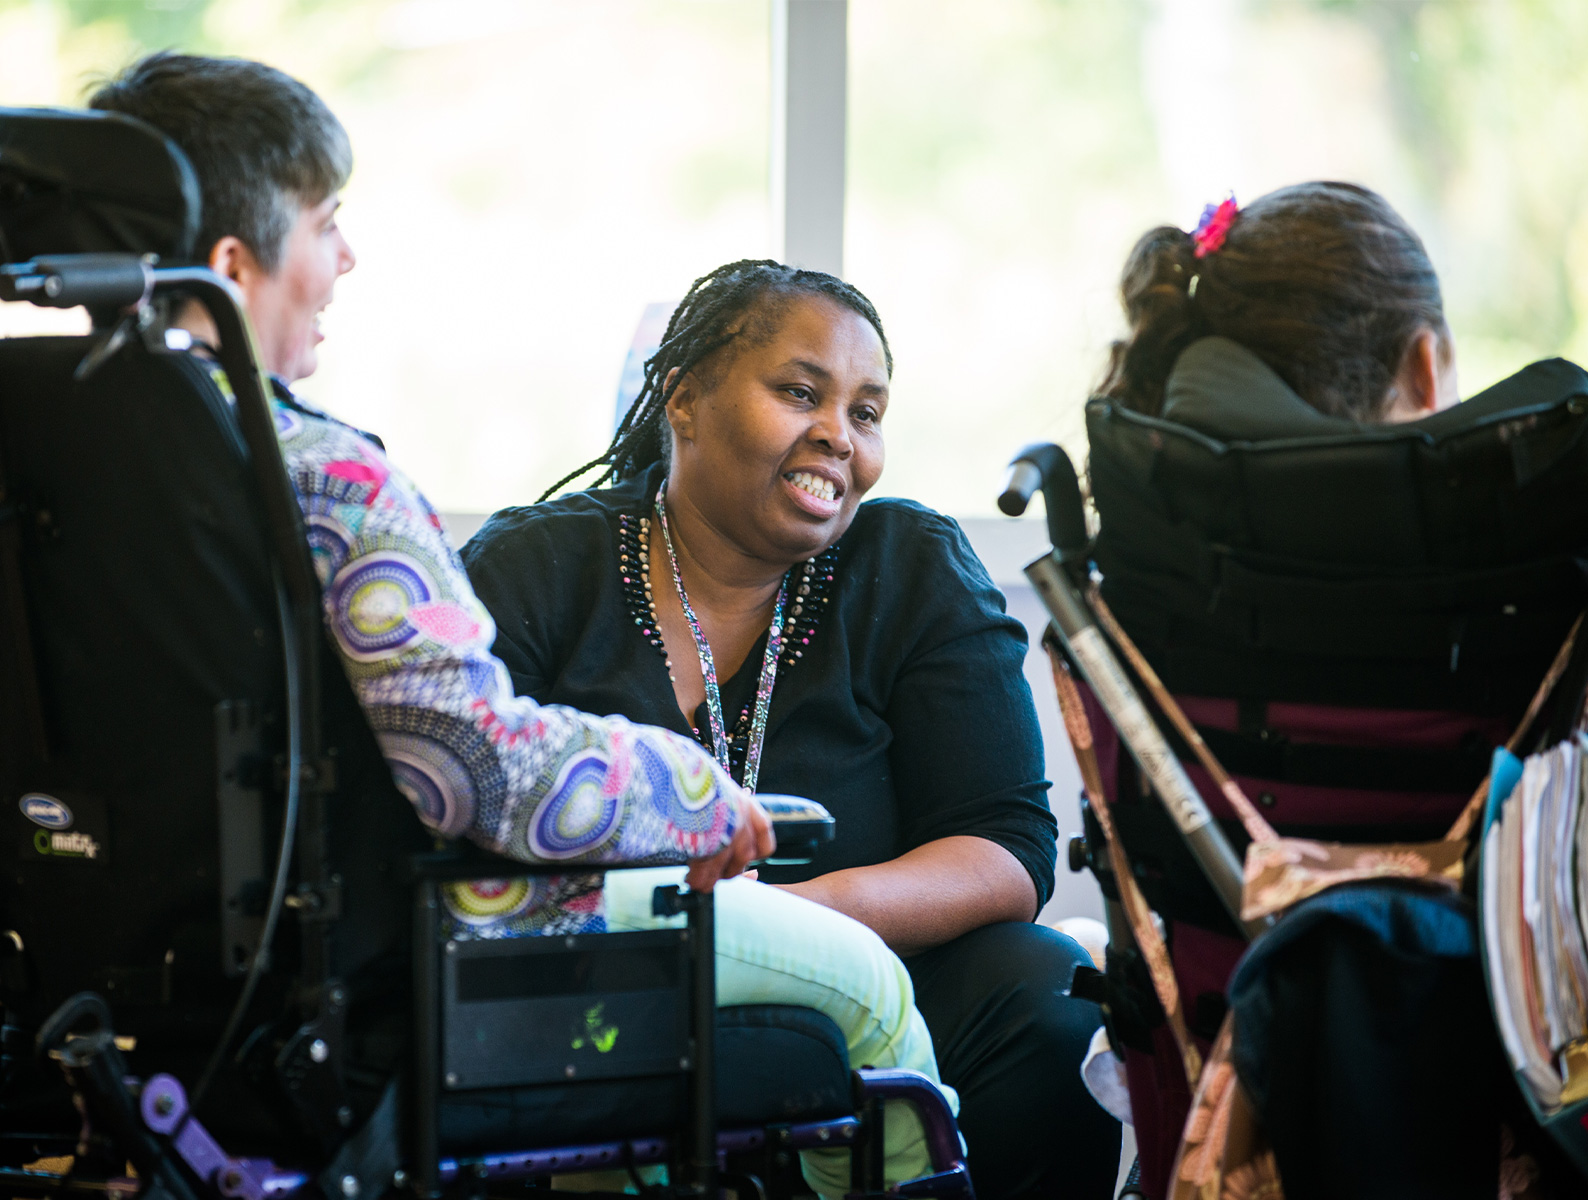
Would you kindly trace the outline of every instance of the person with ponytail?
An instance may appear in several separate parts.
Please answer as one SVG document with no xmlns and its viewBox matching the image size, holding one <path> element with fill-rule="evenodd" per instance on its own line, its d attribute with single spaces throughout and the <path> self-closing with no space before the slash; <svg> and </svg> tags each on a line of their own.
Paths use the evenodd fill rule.
<svg viewBox="0 0 1588 1200">
<path fill-rule="evenodd" d="M 1443 312 L 1440 282 L 1419 237 L 1382 196 L 1357 184 L 1317 181 L 1280 188 L 1242 209 L 1231 199 L 1207 209 L 1196 232 L 1165 225 L 1147 231 L 1132 249 L 1121 277 L 1121 295 L 1129 332 L 1113 345 L 1100 394 L 1150 416 L 1170 415 L 1173 388 L 1171 375 L 1200 368 L 1210 359 L 1258 361 L 1319 418 L 1366 425 L 1419 419 L 1458 400 L 1453 342 Z M 1239 413 L 1230 411 L 1227 437 L 1249 433 Z M 1174 418 L 1195 425 L 1196 413 L 1180 407 Z M 1317 427 L 1316 419 L 1298 411 L 1294 418 Z M 1262 421 L 1277 417 L 1272 410 L 1256 415 Z"/>
<path fill-rule="evenodd" d="M 1576 559 L 1584 542 L 1577 409 L 1588 375 L 1562 358 L 1534 363 L 1462 402 L 1439 278 L 1416 231 L 1380 194 L 1351 182 L 1310 181 L 1278 189 L 1241 208 L 1232 198 L 1208 207 L 1194 231 L 1159 225 L 1136 240 L 1119 279 L 1125 322 L 1087 411 L 1099 597 L 1279 835 L 1363 844 L 1430 842 L 1449 829 L 1529 700 L 1584 602 Z M 1250 950 L 1184 853 L 1171 818 L 1150 802 L 1112 727 L 1098 721 L 1095 750 L 1120 813 L 1137 809 L 1120 835 L 1169 934 L 1184 1013 L 1204 1052 L 1232 1011 L 1239 1069 L 1291 1195 L 1477 1194 L 1495 1180 L 1495 1129 L 1517 1092 L 1487 1073 L 1499 1061 L 1476 958 L 1438 950 L 1438 999 L 1406 981 L 1433 960 L 1408 932 L 1422 920 L 1407 913 L 1370 936 L 1373 888 L 1351 892 L 1354 918 L 1304 946 L 1276 930 L 1254 944 L 1284 951 Z M 1190 1099 L 1174 1043 L 1140 1019 L 1113 1023 L 1118 1082 L 1128 1083 L 1145 1195 L 1174 1193 Z M 1436 1031 L 1433 1011 L 1479 1015 L 1461 1031 L 1462 1055 L 1443 1079 L 1428 1068 L 1455 1040 Z M 1115 1016 L 1157 1003 L 1146 983 L 1116 993 Z M 1555 1167 L 1528 1135 L 1542 1195 Z M 1403 1122 L 1407 1095 L 1441 1101 Z M 1543 1135 L 1518 1103 L 1517 1132 Z"/>
<path fill-rule="evenodd" d="M 636 400 L 605 453 L 556 482 L 538 504 L 498 512 L 463 550 L 464 565 L 499 629 L 496 647 L 520 692 L 543 702 L 658 724 L 699 740 L 748 789 L 813 797 L 833 811 L 838 834 L 809 867 L 775 866 L 717 891 L 719 1001 L 782 1000 L 836 1010 L 856 1063 L 876 1061 L 852 1043 L 869 974 L 898 981 L 897 995 L 919 1007 L 943 1082 L 957 1090 L 972 1175 L 982 1197 L 1110 1196 L 1118 1168 L 1119 1126 L 1085 1094 L 1078 1068 L 1101 1017 L 1095 1005 L 1067 996 L 1076 967 L 1091 960 L 1073 940 L 1032 922 L 1053 889 L 1057 828 L 1047 805 L 1041 737 L 1023 667 L 1027 640 L 955 522 L 905 499 L 863 500 L 881 477 L 893 360 L 879 315 L 862 293 L 838 278 L 769 261 L 736 261 L 701 277 L 676 308 Z M 610 927 L 643 927 L 654 878 L 630 871 L 607 888 Z M 833 973 L 834 946 L 867 940 L 878 954 Z M 560 487 L 595 470 L 594 488 L 548 500 Z M 804 982 L 823 973 L 826 1002 Z"/>
</svg>

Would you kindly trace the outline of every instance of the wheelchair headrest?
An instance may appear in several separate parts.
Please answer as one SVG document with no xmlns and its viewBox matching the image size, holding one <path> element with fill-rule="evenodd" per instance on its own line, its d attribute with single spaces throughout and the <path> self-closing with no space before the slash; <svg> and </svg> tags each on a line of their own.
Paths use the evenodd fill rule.
<svg viewBox="0 0 1588 1200">
<path fill-rule="evenodd" d="M 1282 378 L 1253 352 L 1229 338 L 1205 337 L 1191 344 L 1177 359 L 1166 384 L 1162 418 L 1221 440 L 1259 441 L 1280 438 L 1352 434 L 1363 430 L 1357 423 L 1326 415 L 1305 402 Z"/>
<path fill-rule="evenodd" d="M 1430 443 L 1477 428 L 1564 397 L 1588 393 L 1588 376 L 1573 364 L 1559 359 L 1539 362 L 1458 405 L 1414 421 L 1391 424 L 1366 424 L 1321 413 L 1305 401 L 1252 351 L 1230 339 L 1212 335 L 1192 343 L 1177 360 L 1166 383 L 1161 420 L 1234 446 L 1258 449 L 1264 444 L 1302 439 L 1389 442 L 1401 440 Z"/>
<path fill-rule="evenodd" d="M 201 216 L 201 193 L 193 169 L 180 148 L 151 126 L 122 114 L 81 110 L 0 108 L 0 262 L 21 262 L 42 255 L 115 252 L 158 255 L 166 265 L 192 260 Z"/>
<path fill-rule="evenodd" d="M 1415 422 L 1369 426 L 1326 416 L 1310 408 L 1252 353 L 1222 337 L 1195 342 L 1183 355 L 1168 383 L 1164 416 L 1150 418 L 1096 398 L 1087 407 L 1092 477 L 1105 541 L 1130 543 L 1169 535 L 1169 526 L 1220 552 L 1264 557 L 1272 564 L 1398 572 L 1416 568 L 1475 569 L 1588 547 L 1588 513 L 1577 499 L 1588 475 L 1588 373 L 1561 358 L 1536 363 L 1461 404 Z M 1144 504 L 1166 523 L 1150 534 L 1136 523 L 1137 507 Z"/>
</svg>

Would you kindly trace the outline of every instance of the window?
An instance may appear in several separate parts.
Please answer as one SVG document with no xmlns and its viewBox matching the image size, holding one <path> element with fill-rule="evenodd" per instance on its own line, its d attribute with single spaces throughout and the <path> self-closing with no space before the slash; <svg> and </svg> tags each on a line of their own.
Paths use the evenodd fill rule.
<svg viewBox="0 0 1588 1200">
<path fill-rule="evenodd" d="M 532 500 L 554 479 L 602 450 L 609 438 L 623 355 L 648 302 L 679 298 L 694 277 L 727 260 L 768 254 L 769 17 L 765 0 L 333 0 L 265 5 L 243 0 L 55 0 L 8 4 L 0 0 L 0 103 L 79 104 L 93 81 L 157 46 L 258 57 L 301 77 L 323 95 L 348 127 L 357 161 L 340 219 L 360 259 L 325 315 L 321 368 L 300 390 L 349 421 L 382 434 L 398 460 L 443 510 L 481 511 Z M 7 304 L 0 321 L 19 332 L 39 327 L 38 310 Z"/>
<path fill-rule="evenodd" d="M 1202 207 L 1232 191 L 1244 202 L 1284 184 L 1321 177 L 1354 180 L 1383 192 L 1423 236 L 1443 280 L 1465 396 L 1545 355 L 1588 357 L 1588 81 L 1588 7 L 1571 1 L 1485 4 L 1448 0 L 1017 0 L 852 0 L 850 22 L 850 124 L 847 274 L 876 301 L 895 346 L 897 364 L 884 489 L 960 515 L 990 514 L 1002 466 L 1018 445 L 1048 437 L 1084 453 L 1083 402 L 1121 328 L 1116 280 L 1133 240 L 1156 223 L 1194 224 Z"/>
</svg>

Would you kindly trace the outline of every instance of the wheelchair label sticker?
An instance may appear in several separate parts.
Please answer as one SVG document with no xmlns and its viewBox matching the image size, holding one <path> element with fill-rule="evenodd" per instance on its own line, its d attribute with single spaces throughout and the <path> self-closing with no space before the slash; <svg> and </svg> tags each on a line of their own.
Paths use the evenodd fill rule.
<svg viewBox="0 0 1588 1200">
<path fill-rule="evenodd" d="M 66 832 L 48 832 L 41 829 L 33 838 L 35 851 L 41 855 L 72 858 L 98 859 L 102 847 L 93 837 L 80 831 Z"/>
<path fill-rule="evenodd" d="M 618 1026 L 603 1021 L 605 1003 L 598 1003 L 584 1013 L 582 1024 L 575 1027 L 570 1046 L 575 1051 L 590 1046 L 602 1054 L 610 1052 L 615 1046 L 619 1033 Z"/>
<path fill-rule="evenodd" d="M 108 810 L 101 799 L 73 793 L 68 799 L 34 791 L 21 797 L 19 809 L 30 825 L 23 825 L 17 850 L 24 860 L 33 861 L 46 860 L 102 863 L 108 860 Z"/>
<path fill-rule="evenodd" d="M 23 815 L 30 821 L 49 830 L 68 830 L 74 822 L 71 810 L 65 804 L 53 797 L 40 793 L 30 793 L 21 797 L 20 806 Z"/>
</svg>

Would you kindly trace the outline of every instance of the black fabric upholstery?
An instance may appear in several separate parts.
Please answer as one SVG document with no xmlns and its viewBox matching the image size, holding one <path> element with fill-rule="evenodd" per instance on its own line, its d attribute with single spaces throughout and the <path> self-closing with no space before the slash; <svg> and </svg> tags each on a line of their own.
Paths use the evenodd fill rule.
<svg viewBox="0 0 1588 1200">
<path fill-rule="evenodd" d="M 1428 1197 L 1475 1200 L 1496 1194 L 1497 1128 L 1512 1090 L 1483 987 L 1472 904 L 1454 895 L 1380 883 L 1334 889 L 1298 905 L 1239 966 L 1229 986 L 1237 1031 L 1233 1063 L 1274 1147 L 1287 1196 L 1295 1199 Z"/>
<path fill-rule="evenodd" d="M 280 639 L 269 562 L 242 446 L 223 396 L 197 359 L 128 345 L 83 384 L 70 379 L 88 338 L 0 340 L 0 446 L 24 528 L 22 572 L 46 716 L 50 760 L 23 762 L 15 784 L 105 811 L 104 850 L 95 862 L 25 854 L 38 828 L 21 816 L 16 795 L 1 798 L 0 917 L 24 936 L 33 973 L 27 992 L 0 995 L 22 1018 L 36 1020 L 67 995 L 87 987 L 107 994 L 120 1020 L 155 1028 L 171 1022 L 202 1039 L 195 1011 L 224 1008 L 234 992 L 220 970 L 215 852 L 217 842 L 215 708 L 222 701 L 251 701 L 278 730 L 282 692 Z M 406 947 L 406 892 L 392 863 L 430 843 L 394 786 L 338 664 L 327 658 L 322 671 L 327 742 L 337 757 L 339 793 L 330 808 L 331 842 L 348 887 L 333 970 L 357 988 L 359 972 Z M 270 738 L 258 769 L 269 779 Z M 292 969 L 288 923 L 283 969 Z"/>
<path fill-rule="evenodd" d="M 34 109 L 0 109 L 0 262 L 21 261 L 43 254 L 108 252 L 155 253 L 169 264 L 191 258 L 198 229 L 201 205 L 199 184 L 185 156 L 165 136 L 146 124 L 119 113 Z"/>
<path fill-rule="evenodd" d="M 0 340 L 0 441 L 14 498 L 22 505 L 22 571 L 45 711 L 51 761 L 22 764 L 21 790 L 58 794 L 67 804 L 108 805 L 102 851 L 93 862 L 26 853 L 38 828 L 22 817 L 16 796 L 0 797 L 0 919 L 23 935 L 37 977 L 28 995 L 6 994 L 5 1003 L 35 1020 L 71 992 L 91 987 L 123 1005 L 221 1003 L 214 854 L 193 854 L 192 847 L 217 843 L 214 705 L 229 698 L 277 707 L 280 654 L 269 573 L 240 445 L 215 411 L 226 402 L 187 358 L 127 348 L 84 384 L 70 381 L 89 339 Z"/>
<path fill-rule="evenodd" d="M 1575 615 L 1588 600 L 1581 560 L 1588 551 L 1588 510 L 1579 501 L 1588 469 L 1588 374 L 1562 359 L 1537 363 L 1460 405 L 1414 423 L 1373 427 L 1300 419 L 1300 400 L 1286 404 L 1276 377 L 1234 342 L 1210 338 L 1187 350 L 1188 374 L 1171 377 L 1172 411 L 1188 421 L 1145 417 L 1098 399 L 1087 405 L 1091 481 L 1102 527 L 1095 548 L 1105 597 L 1173 692 L 1303 702 L 1506 714 L 1520 709 Z"/>
<path fill-rule="evenodd" d="M 718 1121 L 725 1127 L 801 1122 L 851 1115 L 848 1053 L 841 1033 L 831 1019 L 812 1009 L 778 1005 L 757 1005 L 719 1009 L 717 1048 Z M 445 1153 L 464 1154 L 593 1142 L 664 1133 L 683 1117 L 687 1100 L 682 1076 L 636 1081 L 575 1083 L 535 1089 L 504 1089 L 447 1096 L 442 1109 L 442 1136 Z"/>
</svg>

